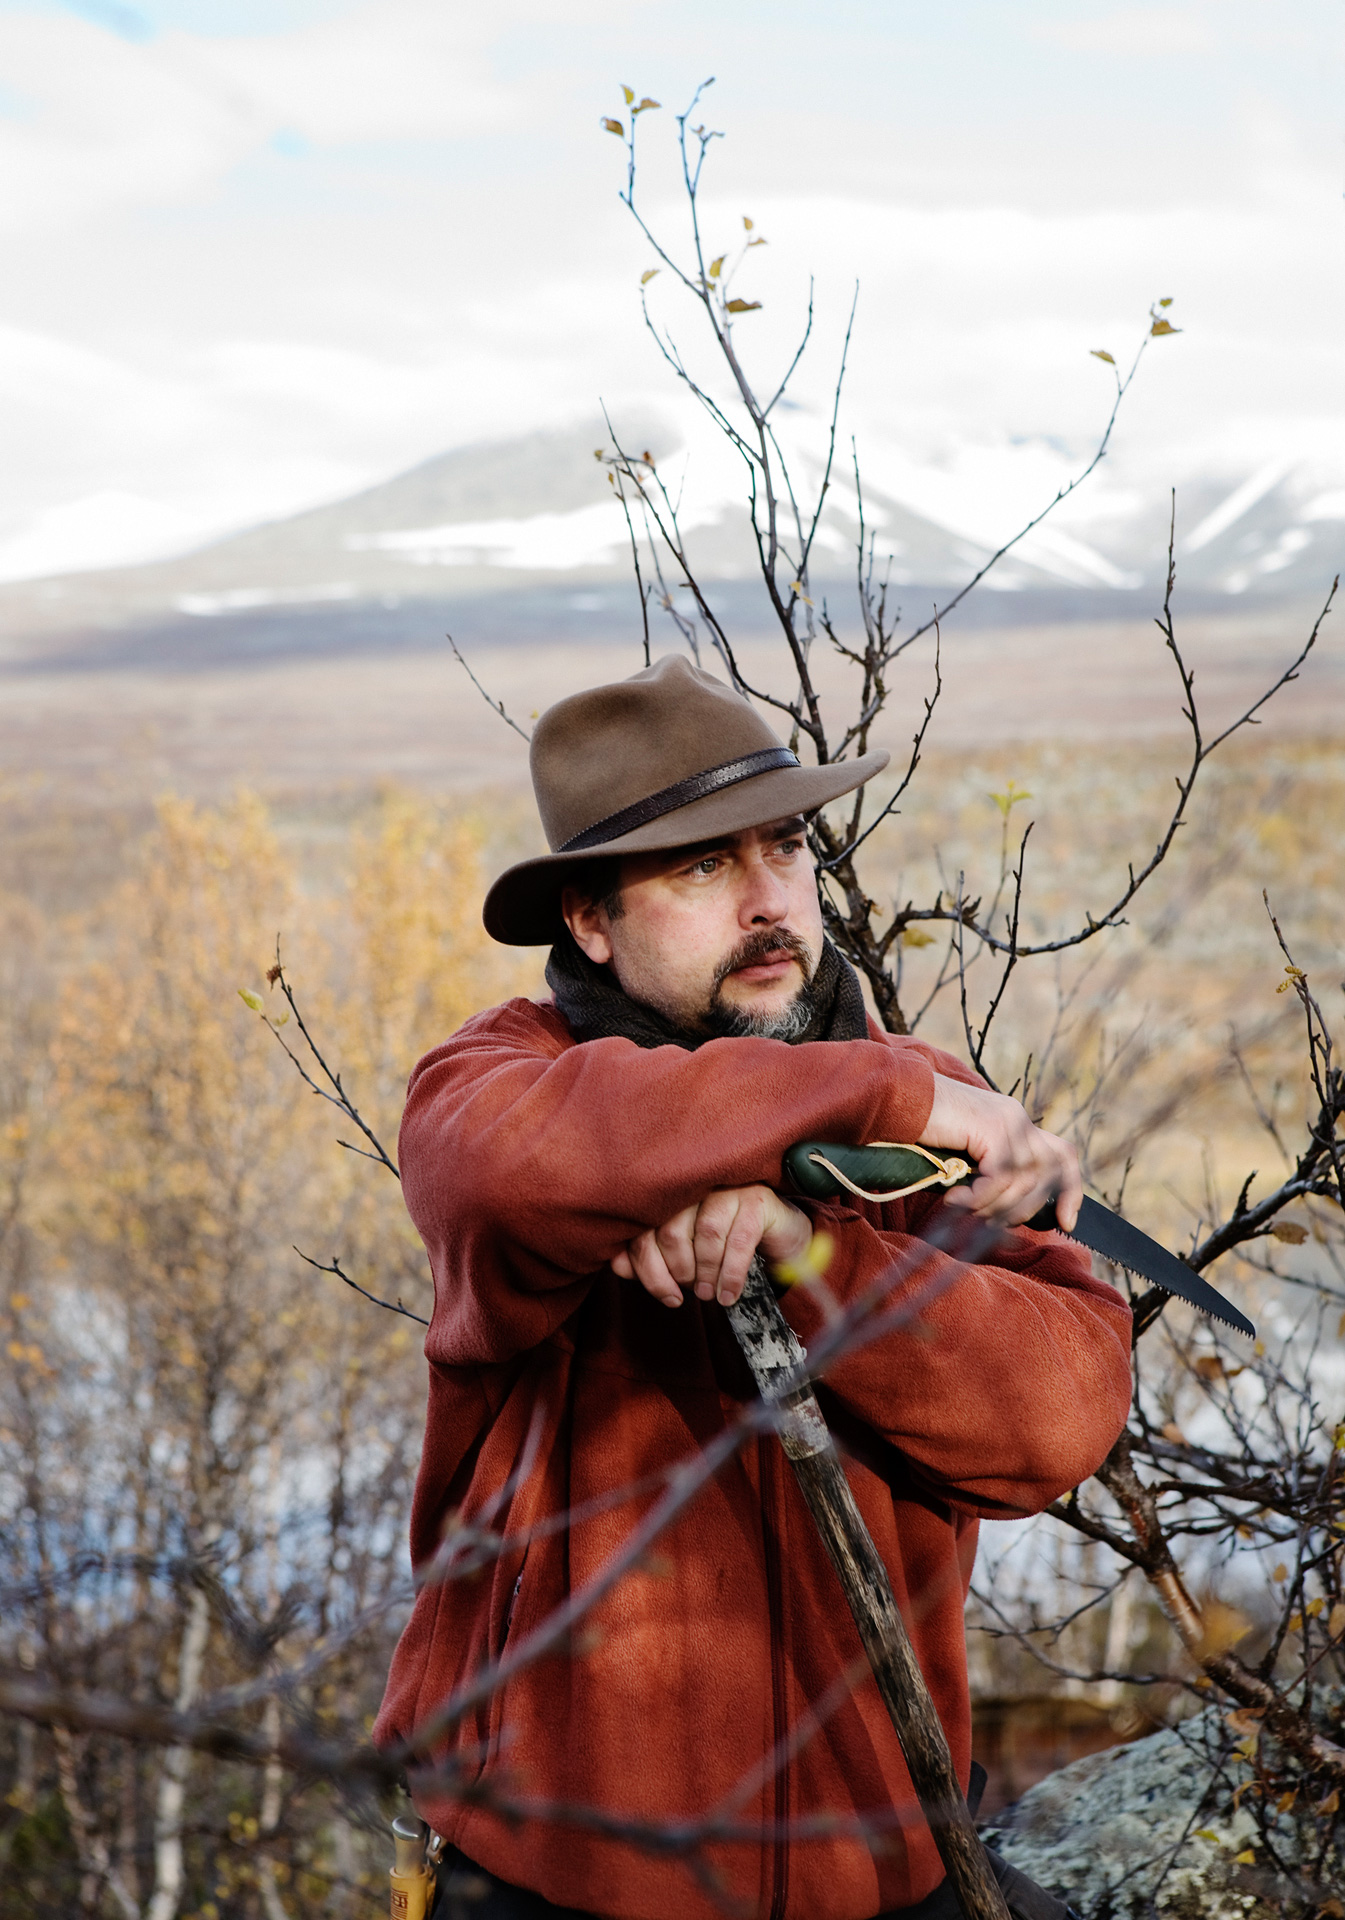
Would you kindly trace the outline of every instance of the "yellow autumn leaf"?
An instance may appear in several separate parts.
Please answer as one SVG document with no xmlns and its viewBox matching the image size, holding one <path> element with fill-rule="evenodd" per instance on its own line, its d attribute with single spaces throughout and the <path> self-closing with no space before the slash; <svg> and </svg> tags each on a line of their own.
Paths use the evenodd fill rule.
<svg viewBox="0 0 1345 1920">
<path fill-rule="evenodd" d="M 909 925 L 902 930 L 902 945 L 913 948 L 921 948 L 935 943 L 935 936 L 914 925 Z"/>
<path fill-rule="evenodd" d="M 1315 1618 L 1320 1616 L 1325 1606 L 1325 1599 L 1321 1596 L 1317 1596 L 1308 1602 L 1305 1608 L 1305 1613 L 1309 1616 Z"/>
<path fill-rule="evenodd" d="M 802 602 L 810 607 L 814 604 L 804 591 L 801 581 L 796 580 L 790 584 L 789 592 L 797 596 Z"/>
<path fill-rule="evenodd" d="M 1288 1623 L 1288 1631 L 1295 1632 L 1301 1630 L 1303 1623 L 1303 1616 L 1301 1612 L 1295 1611 L 1290 1617 Z"/>
<path fill-rule="evenodd" d="M 656 110 L 660 108 L 661 103 L 651 97 L 645 96 L 640 101 L 634 112 L 641 112 L 649 110 Z"/>
<path fill-rule="evenodd" d="M 1220 1837 L 1215 1830 L 1207 1828 L 1195 1830 L 1193 1837 L 1218 1844 Z"/>
<path fill-rule="evenodd" d="M 1151 336 L 1160 336 L 1180 333 L 1183 329 L 1176 329 L 1165 318 L 1156 318 L 1151 325 Z"/>
<path fill-rule="evenodd" d="M 1294 1788 L 1282 1793 L 1276 1803 L 1277 1810 L 1280 1814 L 1289 1811 L 1297 1797 L 1297 1792 Z"/>
<path fill-rule="evenodd" d="M 1168 1421 L 1161 1429 L 1162 1434 L 1171 1444 L 1184 1446 L 1188 1444 L 1184 1433 L 1175 1421 Z"/>
<path fill-rule="evenodd" d="M 717 279 L 720 275 L 726 255 L 720 254 L 711 264 L 708 270 L 708 277 L 712 280 Z"/>
<path fill-rule="evenodd" d="M 1115 362 L 1114 357 L 1109 351 L 1100 349 L 1090 350 L 1091 355 L 1108 364 L 1114 366 Z"/>
<path fill-rule="evenodd" d="M 661 270 L 657 268 L 651 268 L 644 271 L 641 276 L 640 282 L 641 286 L 647 285 Z"/>
<path fill-rule="evenodd" d="M 1340 1796 L 1339 1789 L 1333 1789 L 1319 1804 L 1317 1810 L 1320 1815 L 1333 1814 L 1339 1810 L 1340 1802 Z"/>
<path fill-rule="evenodd" d="M 1212 1596 L 1205 1600 L 1201 1608 L 1201 1639 L 1197 1650 L 1199 1658 L 1213 1658 L 1228 1651 L 1247 1635 L 1251 1628 L 1251 1621 L 1236 1608 Z M 1235 1717 L 1230 1717 L 1229 1724 L 1239 1732 L 1247 1732 L 1255 1723 L 1249 1720 L 1239 1724 Z"/>
<path fill-rule="evenodd" d="M 30 1303 L 30 1297 L 26 1294 L 19 1291 L 10 1296 L 10 1306 L 15 1312 L 20 1312 L 27 1308 Z"/>
<path fill-rule="evenodd" d="M 739 314 L 760 309 L 762 303 L 758 301 L 749 301 L 739 298 L 734 298 L 726 303 L 726 311 L 733 314 Z"/>
<path fill-rule="evenodd" d="M 749 232 L 753 231 L 755 223 L 749 216 L 743 216 L 742 222 L 745 230 Z"/>
<path fill-rule="evenodd" d="M 1277 1564 L 1273 1571 L 1272 1578 L 1275 1583 L 1282 1583 L 1287 1579 L 1288 1573 L 1287 1566 L 1282 1562 Z"/>
<path fill-rule="evenodd" d="M 1342 1313 L 1337 1330 L 1337 1337 L 1340 1339 L 1345 1339 L 1345 1313 Z"/>
<path fill-rule="evenodd" d="M 633 89 L 623 83 L 622 90 L 625 101 L 628 106 L 632 104 L 635 100 L 635 94 Z"/>
<path fill-rule="evenodd" d="M 1336 1602 L 1332 1608 L 1327 1623 L 1327 1630 L 1332 1639 L 1337 1639 L 1345 1634 L 1345 1602 Z"/>
<path fill-rule="evenodd" d="M 601 122 L 607 131 L 620 137 L 624 137 L 625 131 L 622 121 L 609 117 L 604 117 Z"/>
<path fill-rule="evenodd" d="M 749 248 L 762 246 L 768 244 L 767 240 L 762 236 L 756 236 L 746 244 Z"/>
<path fill-rule="evenodd" d="M 1250 1847 L 1234 1855 L 1234 1863 L 1244 1865 L 1255 1865 L 1255 1853 Z"/>
<path fill-rule="evenodd" d="M 1271 1229 L 1271 1236 L 1282 1242 L 1294 1245 L 1302 1245 L 1308 1239 L 1308 1229 L 1300 1223 L 1280 1221 L 1274 1224 Z"/>
<path fill-rule="evenodd" d="M 1173 297 L 1165 297 L 1160 299 L 1157 303 L 1160 307 L 1165 309 L 1169 307 L 1173 304 Z"/>
<path fill-rule="evenodd" d="M 258 994 L 247 989 L 240 988 L 237 990 L 240 998 L 251 1011 L 260 1014 L 264 1013 L 264 1002 Z"/>
</svg>

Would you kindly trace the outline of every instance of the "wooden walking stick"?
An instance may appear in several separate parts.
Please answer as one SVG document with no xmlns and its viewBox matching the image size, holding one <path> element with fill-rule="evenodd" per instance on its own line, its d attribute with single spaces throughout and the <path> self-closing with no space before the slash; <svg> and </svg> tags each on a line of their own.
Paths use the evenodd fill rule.
<svg viewBox="0 0 1345 1920">
<path fill-rule="evenodd" d="M 743 1293 L 727 1314 L 763 1399 L 779 1407 L 779 1438 L 836 1571 L 950 1883 L 969 1920 L 1010 1920 L 1009 1910 L 976 1831 L 953 1767 L 944 1732 L 896 1604 L 890 1580 L 857 1506 L 807 1375 L 805 1354 L 778 1305 L 760 1256 L 754 1256 Z"/>
</svg>

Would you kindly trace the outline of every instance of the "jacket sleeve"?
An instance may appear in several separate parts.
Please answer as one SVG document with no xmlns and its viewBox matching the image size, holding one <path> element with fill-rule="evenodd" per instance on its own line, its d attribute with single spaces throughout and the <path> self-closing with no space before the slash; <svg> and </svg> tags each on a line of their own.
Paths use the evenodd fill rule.
<svg viewBox="0 0 1345 1920">
<path fill-rule="evenodd" d="M 1013 1517 L 1039 1511 L 1095 1471 L 1125 1425 L 1131 1401 L 1131 1310 L 1116 1289 L 1094 1277 L 1087 1254 L 1062 1234 L 1006 1230 L 974 1260 L 954 1257 L 970 1230 L 967 1221 L 927 1193 L 885 1206 L 813 1207 L 816 1224 L 831 1233 L 836 1247 L 824 1281 L 832 1307 L 817 1288 L 795 1288 L 786 1296 L 785 1312 L 805 1345 L 819 1341 L 832 1312 L 872 1299 L 872 1323 L 889 1314 L 902 1321 L 852 1345 L 826 1372 L 827 1385 L 849 1411 L 900 1451 L 920 1482 L 959 1509 L 986 1517 Z M 936 1071 L 974 1085 L 985 1084 L 961 1062 L 930 1049 Z M 941 1252 L 925 1235 L 949 1247 Z"/>
<path fill-rule="evenodd" d="M 514 1001 L 474 1019 L 420 1062 L 412 1076 L 399 1142 L 406 1203 L 428 1249 L 436 1284 L 436 1302 L 426 1355 L 449 1365 L 503 1361 L 549 1337 L 580 1306 L 590 1281 L 637 1232 L 660 1223 L 714 1187 L 781 1181 L 783 1153 L 799 1138 L 834 1136 L 847 1140 L 919 1137 L 933 1102 L 932 1050 L 875 1039 L 794 1047 L 766 1038 L 711 1041 L 692 1053 L 673 1046 L 645 1050 L 617 1037 L 575 1045 L 558 1013 L 528 1001 Z"/>
</svg>

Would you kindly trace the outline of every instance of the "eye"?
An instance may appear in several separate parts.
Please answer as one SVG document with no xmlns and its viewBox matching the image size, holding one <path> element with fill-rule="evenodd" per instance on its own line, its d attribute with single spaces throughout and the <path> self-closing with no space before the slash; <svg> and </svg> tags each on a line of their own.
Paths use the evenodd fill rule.
<svg viewBox="0 0 1345 1920">
<path fill-rule="evenodd" d="M 717 871 L 720 865 L 720 857 L 715 855 L 708 855 L 697 861 L 689 870 L 695 876 L 710 877 Z"/>
</svg>

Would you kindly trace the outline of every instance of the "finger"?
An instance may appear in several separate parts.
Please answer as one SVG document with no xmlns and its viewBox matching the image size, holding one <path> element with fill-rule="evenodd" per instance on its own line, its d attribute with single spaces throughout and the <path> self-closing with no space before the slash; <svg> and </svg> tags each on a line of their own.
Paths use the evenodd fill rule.
<svg viewBox="0 0 1345 1920">
<path fill-rule="evenodd" d="M 664 1305 L 673 1308 L 680 1307 L 682 1298 L 681 1289 L 668 1269 L 652 1229 L 637 1237 L 630 1245 L 630 1254 L 636 1277 L 647 1291 Z"/>
<path fill-rule="evenodd" d="M 694 1232 L 694 1277 L 696 1298 L 709 1302 L 716 1297 L 726 1243 L 738 1211 L 739 1195 L 736 1190 L 722 1190 L 708 1195 L 697 1210 Z"/>
<path fill-rule="evenodd" d="M 698 1210 L 694 1205 L 683 1209 L 655 1230 L 655 1241 L 669 1274 L 681 1286 L 688 1286 L 698 1277 L 694 1241 Z"/>
<path fill-rule="evenodd" d="M 1065 1169 L 1065 1179 L 1058 1196 L 1056 1210 L 1059 1223 L 1065 1232 L 1072 1232 L 1077 1222 L 1083 1196 L 1083 1183 L 1077 1153 L 1070 1148 Z"/>
<path fill-rule="evenodd" d="M 1037 1174 L 1019 1172 L 980 1177 L 969 1186 L 956 1189 L 949 1194 L 947 1204 L 972 1213 L 988 1225 L 1017 1224 L 1029 1218 L 1042 1207 L 1055 1190 L 1054 1181 L 1043 1181 Z"/>
<path fill-rule="evenodd" d="M 628 1279 L 636 1277 L 628 1248 L 623 1247 L 614 1255 L 609 1263 L 614 1273 L 619 1277 Z"/>
<path fill-rule="evenodd" d="M 726 1238 L 715 1296 L 722 1305 L 730 1306 L 736 1303 L 745 1285 L 750 1265 L 762 1237 L 764 1224 L 760 1207 L 747 1204 L 740 1207 Z"/>
</svg>

